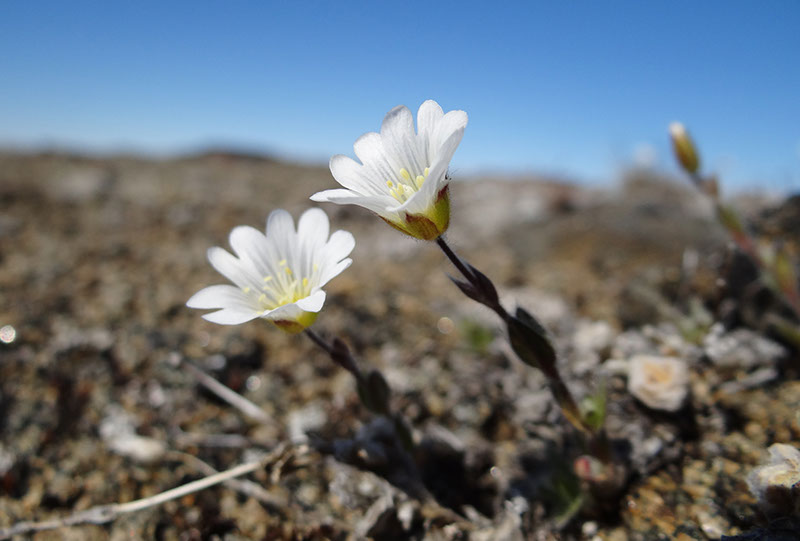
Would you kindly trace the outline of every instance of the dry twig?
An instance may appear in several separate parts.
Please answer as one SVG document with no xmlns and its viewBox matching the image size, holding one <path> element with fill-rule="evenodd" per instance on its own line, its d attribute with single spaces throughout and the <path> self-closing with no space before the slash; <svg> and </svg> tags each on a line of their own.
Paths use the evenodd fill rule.
<svg viewBox="0 0 800 541">
<path fill-rule="evenodd" d="M 33 521 L 25 521 L 17 523 L 10 527 L 0 529 L 0 539 L 10 539 L 12 536 L 84 524 L 103 524 L 111 522 L 122 515 L 139 511 L 182 497 L 253 472 L 266 466 L 284 455 L 287 446 L 282 444 L 261 459 L 241 464 L 225 471 L 216 473 L 203 478 L 152 496 L 124 503 L 116 503 L 97 506 L 73 514 L 66 517 L 37 522 Z"/>
</svg>

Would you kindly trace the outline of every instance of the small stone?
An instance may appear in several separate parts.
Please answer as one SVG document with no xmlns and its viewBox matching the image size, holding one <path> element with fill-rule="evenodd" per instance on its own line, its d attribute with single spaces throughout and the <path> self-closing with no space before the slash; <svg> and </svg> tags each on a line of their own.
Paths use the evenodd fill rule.
<svg viewBox="0 0 800 541">
<path fill-rule="evenodd" d="M 110 449 L 116 453 L 142 463 L 152 463 L 161 458 L 166 451 L 166 447 L 164 443 L 158 440 L 133 434 L 119 434 L 107 442 Z"/>
<path fill-rule="evenodd" d="M 703 345 L 707 356 L 715 366 L 724 369 L 743 369 L 747 370 L 757 367 L 766 367 L 775 365 L 779 359 L 786 355 L 786 349 L 779 344 L 749 329 L 743 328 L 737 329 L 731 332 L 726 332 L 721 324 L 715 324 L 704 340 Z"/>
<path fill-rule="evenodd" d="M 292 442 L 296 444 L 300 444 L 308 442 L 307 432 L 321 428 L 327 422 L 327 416 L 323 407 L 318 403 L 313 403 L 303 408 L 291 411 L 288 416 L 288 427 L 289 437 Z"/>
<path fill-rule="evenodd" d="M 654 352 L 655 348 L 648 337 L 639 329 L 629 329 L 616 337 L 612 346 L 611 357 L 618 359 L 626 359 L 634 355 Z"/>
<path fill-rule="evenodd" d="M 800 512 L 800 451 L 791 445 L 777 443 L 769 446 L 769 460 L 767 464 L 758 467 L 752 471 L 747 480 L 751 492 L 756 498 L 763 511 L 769 516 L 788 516 Z"/>
<path fill-rule="evenodd" d="M 5 449 L 1 441 L 0 444 L 0 477 L 6 474 L 14 465 L 16 461 L 15 455 L 9 449 Z"/>
<path fill-rule="evenodd" d="M 628 389 L 631 394 L 647 406 L 653 409 L 671 412 L 678 411 L 684 403 L 689 393 L 689 376 L 687 364 L 683 360 L 673 357 L 663 357 L 651 355 L 636 355 L 630 359 L 629 370 Z"/>
<path fill-rule="evenodd" d="M 106 415 L 100 424 L 99 433 L 110 450 L 118 454 L 143 463 L 151 463 L 161 458 L 166 451 L 165 443 L 157 439 L 136 435 L 133 417 L 121 407 L 117 405 L 112 405 L 107 408 Z"/>
<path fill-rule="evenodd" d="M 609 348 L 614 338 L 614 331 L 611 325 L 604 321 L 597 321 L 579 320 L 573 336 L 572 342 L 575 349 L 582 352 L 592 352 L 599 353 Z"/>
</svg>

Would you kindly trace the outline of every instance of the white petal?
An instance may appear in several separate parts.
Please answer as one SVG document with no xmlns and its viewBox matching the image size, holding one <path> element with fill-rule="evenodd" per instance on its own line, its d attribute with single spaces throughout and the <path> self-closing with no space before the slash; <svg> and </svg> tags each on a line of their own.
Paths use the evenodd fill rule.
<svg viewBox="0 0 800 541">
<path fill-rule="evenodd" d="M 446 174 L 449 166 L 449 162 L 463 134 L 463 130 L 455 134 L 446 142 L 443 153 L 431 166 L 428 177 L 426 181 L 418 192 L 402 205 L 398 206 L 392 210 L 399 212 L 407 212 L 411 214 L 417 214 L 425 212 L 434 202 L 439 193 L 449 182 L 446 178 Z"/>
<path fill-rule="evenodd" d="M 352 204 L 361 206 L 381 216 L 386 217 L 392 213 L 387 214 L 387 209 L 397 204 L 396 201 L 390 195 L 374 196 L 364 196 L 349 190 L 343 189 L 332 189 L 319 192 L 311 196 L 311 200 L 318 202 L 329 202 L 339 204 Z"/>
<path fill-rule="evenodd" d="M 219 311 L 202 315 L 203 318 L 211 322 L 224 325 L 235 325 L 247 322 L 257 318 L 260 314 L 254 311 L 248 311 L 246 312 L 227 308 Z"/>
<path fill-rule="evenodd" d="M 399 172 L 403 165 L 399 165 L 397 157 L 390 156 L 387 152 L 380 134 L 374 132 L 370 132 L 361 136 L 354 144 L 355 153 L 365 167 L 362 171 L 364 178 L 380 192 L 386 192 L 386 180 L 396 180 L 399 176 Z"/>
<path fill-rule="evenodd" d="M 435 160 L 432 164 L 429 174 L 428 179 L 417 194 L 408 201 L 406 205 L 402 210 L 412 213 L 417 213 L 424 209 L 431 204 L 441 190 L 449 182 L 446 178 L 446 174 L 451 160 L 463 136 L 464 129 L 460 128 L 456 132 L 452 133 L 448 139 L 444 141 Z"/>
<path fill-rule="evenodd" d="M 455 133 L 460 132 L 456 146 L 460 143 L 461 138 L 468 121 L 468 117 L 465 111 L 455 110 L 449 112 L 443 116 L 441 120 L 436 126 L 430 142 L 432 151 L 437 153 L 441 152 L 441 148 L 448 139 Z"/>
<path fill-rule="evenodd" d="M 414 128 L 413 114 L 404 106 L 397 106 L 387 114 L 382 124 L 381 133 L 383 148 L 389 157 L 395 158 L 398 162 L 394 164 L 398 171 L 404 167 L 414 177 L 422 173 L 428 163 L 423 164 L 424 154 L 424 148 L 418 148 L 418 143 Z M 397 173 L 388 179 L 396 178 Z"/>
<path fill-rule="evenodd" d="M 379 185 L 375 182 L 365 175 L 365 167 L 349 157 L 342 155 L 335 155 L 330 159 L 329 166 L 332 174 L 338 183 L 347 188 L 363 195 L 376 195 L 386 193 L 385 185 Z"/>
<path fill-rule="evenodd" d="M 419 108 L 417 116 L 417 131 L 420 136 L 424 136 L 426 141 L 430 138 L 434 131 L 436 126 L 444 114 L 442 109 L 436 101 L 432 100 L 427 100 Z"/>
<path fill-rule="evenodd" d="M 282 239 L 292 238 L 295 233 L 294 221 L 289 213 L 282 209 L 278 209 L 272 212 L 271 212 L 267 220 L 266 233 L 267 238 Z"/>
<path fill-rule="evenodd" d="M 444 171 L 436 180 L 440 180 L 444 177 L 450 162 L 457 148 L 463 137 L 464 128 L 460 128 L 451 134 L 443 143 L 439 150 L 435 165 L 443 164 Z"/>
<path fill-rule="evenodd" d="M 272 212 L 269 216 L 267 222 L 267 244 L 266 248 L 267 254 L 264 258 L 271 261 L 274 267 L 279 261 L 286 260 L 290 269 L 296 267 L 299 259 L 297 255 L 299 248 L 293 219 L 287 211 L 279 209 Z M 279 272 L 278 268 L 273 268 L 273 272 Z"/>
<path fill-rule="evenodd" d="M 303 314 L 304 310 L 300 309 L 295 303 L 291 303 L 276 308 L 262 315 L 265 319 L 274 320 L 288 320 L 297 321 Z"/>
<path fill-rule="evenodd" d="M 362 164 L 373 162 L 384 158 L 384 154 L 380 134 L 375 132 L 367 132 L 361 136 L 355 141 L 353 146 L 356 156 Z"/>
<path fill-rule="evenodd" d="M 329 258 L 335 261 L 339 261 L 349 255 L 355 247 L 355 240 L 352 234 L 349 232 L 341 230 L 336 230 L 331 236 L 325 247 L 325 257 Z"/>
<path fill-rule="evenodd" d="M 247 226 L 237 226 L 231 232 L 229 239 L 230 244 L 234 251 L 241 260 L 246 261 L 250 264 L 254 273 L 261 276 L 269 274 L 272 266 L 270 260 L 265 258 L 267 249 L 267 240 L 264 234 L 254 228 Z"/>
<path fill-rule="evenodd" d="M 234 308 L 243 311 L 255 311 L 259 308 L 252 303 L 252 298 L 247 295 L 239 288 L 229 285 L 214 285 L 205 288 L 197 292 L 187 301 L 186 305 L 191 308 L 203 309 L 218 308 Z"/>
<path fill-rule="evenodd" d="M 258 289 L 260 286 L 259 282 L 260 278 L 254 272 L 249 264 L 238 259 L 224 249 L 217 247 L 213 247 L 208 250 L 207 255 L 209 261 L 216 270 L 242 289 L 248 287 Z"/>
<path fill-rule="evenodd" d="M 329 264 L 324 267 L 320 275 L 318 286 L 321 287 L 325 286 L 330 280 L 338 275 L 346 269 L 352 264 L 352 259 L 348 258 L 334 264 Z"/>
<path fill-rule="evenodd" d="M 395 107 L 386 114 L 381 125 L 381 137 L 391 136 L 403 139 L 414 135 L 413 116 L 409 109 L 405 105 L 400 105 Z"/>
<path fill-rule="evenodd" d="M 343 197 L 362 197 L 361 195 L 348 189 L 330 189 L 328 190 L 324 190 L 311 195 L 309 199 L 316 202 L 334 202 L 335 199 Z"/>
<path fill-rule="evenodd" d="M 328 238 L 329 232 L 329 220 L 327 215 L 321 208 L 311 208 L 304 212 L 299 219 L 297 231 L 299 241 L 305 246 L 315 246 L 324 242 Z"/>
<path fill-rule="evenodd" d="M 319 290 L 309 296 L 299 300 L 294 304 L 305 312 L 319 312 L 323 307 L 326 296 L 326 292 Z"/>
<path fill-rule="evenodd" d="M 405 143 L 415 137 L 414 124 L 413 115 L 407 107 L 403 106 L 397 106 L 387 113 L 382 123 L 380 135 L 385 149 L 387 149 L 387 142 Z"/>
</svg>

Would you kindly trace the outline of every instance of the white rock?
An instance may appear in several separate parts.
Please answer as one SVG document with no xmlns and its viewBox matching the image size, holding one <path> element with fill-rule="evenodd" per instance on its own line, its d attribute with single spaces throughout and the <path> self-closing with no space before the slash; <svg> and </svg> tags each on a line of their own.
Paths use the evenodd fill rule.
<svg viewBox="0 0 800 541">
<path fill-rule="evenodd" d="M 577 324 L 572 340 L 574 348 L 581 352 L 600 352 L 608 348 L 611 344 L 615 336 L 614 330 L 610 324 L 604 321 L 595 321 L 580 319 Z"/>
<path fill-rule="evenodd" d="M 636 398 L 652 409 L 674 412 L 681 408 L 689 393 L 689 376 L 688 367 L 684 360 L 673 357 L 665 357 L 650 355 L 636 355 L 629 360 L 628 390 Z"/>
<path fill-rule="evenodd" d="M 777 443 L 769 447 L 769 459 L 751 472 L 747 479 L 748 486 L 751 492 L 756 498 L 763 511 L 769 516 L 783 516 L 797 513 L 800 509 L 800 450 L 790 445 Z"/>
<path fill-rule="evenodd" d="M 99 431 L 104 442 L 111 451 L 139 462 L 146 463 L 153 462 L 161 458 L 167 449 L 165 443 L 157 439 L 136 435 L 135 430 L 134 418 L 119 405 L 113 404 L 107 407 L 106 415 L 100 424 Z"/>
<path fill-rule="evenodd" d="M 786 349 L 781 345 L 749 329 L 740 328 L 728 333 L 721 325 L 715 324 L 702 343 L 706 354 L 715 365 L 721 368 L 733 369 L 737 368 L 750 369 L 759 366 L 774 366 L 780 358 L 786 355 Z"/>
<path fill-rule="evenodd" d="M 166 451 L 166 446 L 162 441 L 134 434 L 117 434 L 106 441 L 109 448 L 116 453 L 142 463 L 150 463 L 154 462 L 162 457 Z"/>
<path fill-rule="evenodd" d="M 320 403 L 314 402 L 303 408 L 291 411 L 288 416 L 288 427 L 289 437 L 292 442 L 296 444 L 307 443 L 309 439 L 306 433 L 321 428 L 327 421 L 327 415 L 325 410 Z"/>
</svg>

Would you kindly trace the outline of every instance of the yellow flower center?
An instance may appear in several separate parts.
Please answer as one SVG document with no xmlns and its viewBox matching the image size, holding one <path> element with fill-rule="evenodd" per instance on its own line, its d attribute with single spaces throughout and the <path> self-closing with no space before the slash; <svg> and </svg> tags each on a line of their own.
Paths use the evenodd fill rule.
<svg viewBox="0 0 800 541">
<path fill-rule="evenodd" d="M 412 176 L 406 168 L 400 169 L 398 181 L 387 180 L 386 184 L 389 189 L 389 193 L 400 203 L 404 203 L 419 190 L 420 190 L 429 173 L 429 169 L 427 166 L 421 175 Z"/>
<path fill-rule="evenodd" d="M 295 273 L 287 264 L 287 259 L 279 260 L 279 265 L 283 272 L 276 273 L 276 276 L 270 275 L 264 276 L 260 294 L 258 300 L 262 310 L 272 310 L 281 306 L 293 303 L 310 295 L 311 291 L 311 282 L 309 277 L 297 278 Z M 244 293 L 250 293 L 250 288 L 244 288 Z M 318 271 L 318 265 L 314 264 L 314 271 Z"/>
</svg>

